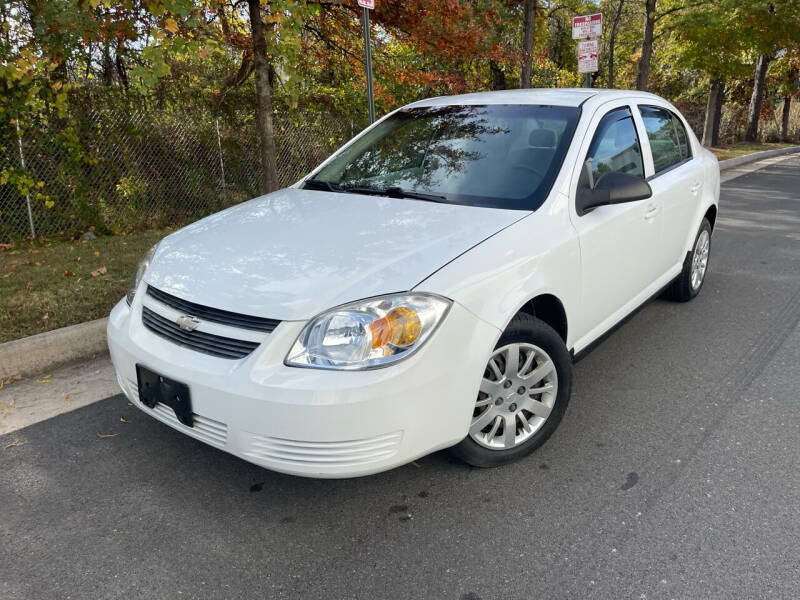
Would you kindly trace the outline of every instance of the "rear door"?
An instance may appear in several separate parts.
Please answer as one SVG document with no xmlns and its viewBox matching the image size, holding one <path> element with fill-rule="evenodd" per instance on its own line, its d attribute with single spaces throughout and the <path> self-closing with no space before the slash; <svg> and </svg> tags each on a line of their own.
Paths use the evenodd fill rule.
<svg viewBox="0 0 800 600">
<path fill-rule="evenodd" d="M 692 228 L 696 226 L 693 220 L 701 194 L 704 179 L 701 161 L 694 157 L 689 136 L 683 121 L 666 107 L 639 104 L 638 109 L 646 134 L 652 162 L 646 160 L 647 179 L 653 191 L 653 195 L 661 200 L 663 214 L 662 237 L 663 248 L 660 257 L 660 268 L 664 273 L 683 262 L 686 241 Z"/>
<path fill-rule="evenodd" d="M 661 214 L 659 200 L 656 196 L 644 200 L 598 207 L 586 214 L 578 214 L 574 202 L 579 186 L 592 185 L 586 180 L 589 170 L 581 166 L 573 181 L 578 179 L 571 192 L 571 217 L 578 236 L 581 250 L 582 300 L 582 319 L 577 336 L 576 348 L 596 338 L 626 314 L 645 291 L 660 275 L 657 257 L 661 250 Z M 588 135 L 580 151 L 580 162 L 591 161 L 591 177 L 594 181 L 604 173 L 618 171 L 645 178 L 645 171 L 640 138 L 632 113 L 635 108 L 625 104 L 606 104 L 593 116 Z"/>
</svg>

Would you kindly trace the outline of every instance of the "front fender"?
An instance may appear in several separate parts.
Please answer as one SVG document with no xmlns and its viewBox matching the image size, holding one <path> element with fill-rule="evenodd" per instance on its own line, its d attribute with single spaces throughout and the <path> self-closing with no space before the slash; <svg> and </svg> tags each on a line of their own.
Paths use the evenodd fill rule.
<svg viewBox="0 0 800 600">
<path fill-rule="evenodd" d="M 571 348 L 573 342 L 570 324 L 576 322 L 580 307 L 580 249 L 576 234 L 567 214 L 567 198 L 561 194 L 555 202 L 546 204 L 536 212 L 491 237 L 445 266 L 416 286 L 415 290 L 437 293 L 451 298 L 502 332 L 517 313 L 530 299 L 542 294 L 551 294 L 560 300 L 564 308 L 568 324 L 567 348 Z"/>
</svg>

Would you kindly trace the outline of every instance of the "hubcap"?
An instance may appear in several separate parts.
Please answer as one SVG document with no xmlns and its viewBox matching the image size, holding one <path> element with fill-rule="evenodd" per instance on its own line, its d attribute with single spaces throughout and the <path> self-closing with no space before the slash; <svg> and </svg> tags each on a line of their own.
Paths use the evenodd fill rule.
<svg viewBox="0 0 800 600">
<path fill-rule="evenodd" d="M 710 246 L 710 237 L 707 230 L 703 230 L 698 237 L 693 254 L 691 272 L 691 285 L 693 290 L 698 290 L 702 283 L 706 272 Z"/>
<path fill-rule="evenodd" d="M 542 427 L 552 411 L 557 396 L 558 382 L 554 363 L 546 352 L 534 344 L 516 343 L 497 349 L 490 358 L 483 376 L 475 405 L 469 433 L 470 438 L 481 446 L 494 450 L 507 450 L 525 442 Z"/>
</svg>

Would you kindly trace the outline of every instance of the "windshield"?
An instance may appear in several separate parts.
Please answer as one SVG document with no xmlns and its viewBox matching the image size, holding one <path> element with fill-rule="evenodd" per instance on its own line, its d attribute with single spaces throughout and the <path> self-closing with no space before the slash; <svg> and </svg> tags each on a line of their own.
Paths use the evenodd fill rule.
<svg viewBox="0 0 800 600">
<path fill-rule="evenodd" d="M 306 183 L 306 187 L 363 193 L 383 191 L 393 195 L 468 205 L 515 209 L 536 210 L 544 201 L 557 174 L 572 138 L 580 113 L 580 108 L 530 105 L 461 105 L 412 108 L 399 111 L 380 123 L 339 154 Z"/>
</svg>

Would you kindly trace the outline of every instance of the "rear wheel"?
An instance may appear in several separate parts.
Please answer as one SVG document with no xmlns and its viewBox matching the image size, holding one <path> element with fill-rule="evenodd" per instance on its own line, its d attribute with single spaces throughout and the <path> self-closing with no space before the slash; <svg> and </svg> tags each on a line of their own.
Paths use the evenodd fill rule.
<svg viewBox="0 0 800 600">
<path fill-rule="evenodd" d="M 667 299 L 683 302 L 689 301 L 699 294 L 703 284 L 707 270 L 710 251 L 711 226 L 708 220 L 704 218 L 697 234 L 693 248 L 685 259 L 682 271 L 663 293 Z"/>
<path fill-rule="evenodd" d="M 570 396 L 572 363 L 568 352 L 560 336 L 545 323 L 522 312 L 511 323 L 500 339 L 486 366 L 473 408 L 472 418 L 468 436 L 451 450 L 472 466 L 491 467 L 507 463 L 527 455 L 544 443 L 558 425 L 564 413 Z"/>
</svg>

